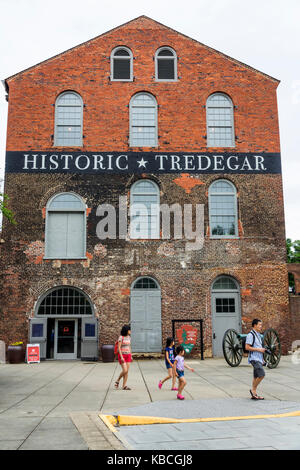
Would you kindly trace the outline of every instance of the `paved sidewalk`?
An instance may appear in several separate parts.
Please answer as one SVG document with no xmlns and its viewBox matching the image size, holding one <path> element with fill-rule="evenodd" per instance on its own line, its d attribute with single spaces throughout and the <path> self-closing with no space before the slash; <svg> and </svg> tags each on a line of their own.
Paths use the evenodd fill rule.
<svg viewBox="0 0 300 470">
<path fill-rule="evenodd" d="M 75 361 L 46 361 L 39 364 L 0 364 L 0 450 L 7 449 L 33 450 L 38 449 L 103 449 L 107 450 L 122 449 L 183 449 L 284 448 L 291 449 L 300 448 L 300 418 L 269 418 L 261 420 L 233 421 L 203 423 L 122 427 L 112 434 L 100 419 L 97 414 L 137 414 L 183 418 L 191 417 L 230 416 L 264 413 L 280 413 L 300 409 L 300 366 L 292 363 L 290 356 L 281 357 L 279 368 L 272 370 L 266 369 L 266 376 L 259 391 L 266 397 L 263 402 L 249 400 L 249 390 L 252 377 L 252 369 L 244 358 L 239 368 L 232 368 L 222 359 L 186 360 L 187 364 L 192 363 L 195 370 L 194 374 L 187 370 L 186 374 L 187 384 L 184 403 L 176 400 L 176 392 L 172 392 L 168 383 L 159 391 L 157 382 L 167 374 L 162 360 L 141 360 L 132 362 L 128 381 L 131 391 L 115 390 L 113 384 L 120 371 L 118 363 L 98 363 Z"/>
</svg>

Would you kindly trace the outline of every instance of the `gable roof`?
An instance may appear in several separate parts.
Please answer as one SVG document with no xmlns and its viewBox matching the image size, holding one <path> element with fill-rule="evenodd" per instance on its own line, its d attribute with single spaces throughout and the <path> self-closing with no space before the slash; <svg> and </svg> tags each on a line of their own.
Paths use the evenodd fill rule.
<svg viewBox="0 0 300 470">
<path fill-rule="evenodd" d="M 59 57 L 84 45 L 86 45 L 100 38 L 129 24 L 137 21 L 143 19 L 160 26 L 164 28 L 174 32 L 200 45 L 208 50 L 213 52 L 237 64 L 247 68 L 255 72 L 260 74 L 266 78 L 276 82 L 280 84 L 280 80 L 277 79 L 244 63 L 225 54 L 192 38 L 169 27 L 145 15 L 141 15 L 133 19 L 93 38 L 77 45 L 58 54 L 25 69 L 3 80 L 3 84 L 8 92 L 8 81 L 40 65 L 45 64 L 50 61 Z"/>
</svg>

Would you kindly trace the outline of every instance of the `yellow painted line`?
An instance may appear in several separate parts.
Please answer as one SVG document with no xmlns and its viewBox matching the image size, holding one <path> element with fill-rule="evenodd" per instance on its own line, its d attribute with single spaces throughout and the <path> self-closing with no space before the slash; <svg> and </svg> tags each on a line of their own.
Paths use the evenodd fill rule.
<svg viewBox="0 0 300 470">
<path fill-rule="evenodd" d="M 102 420 L 107 424 L 110 429 L 117 425 L 122 426 L 157 424 L 187 423 L 206 422 L 229 421 L 241 420 L 258 419 L 274 418 L 291 417 L 295 417 L 300 416 L 300 410 L 297 411 L 279 414 L 267 414 L 257 415 L 241 416 L 221 417 L 199 418 L 184 419 L 168 418 L 161 417 L 141 416 L 122 415 L 118 415 L 117 418 L 111 415 L 99 415 Z"/>
<path fill-rule="evenodd" d="M 117 424 L 117 420 L 114 416 L 110 415 L 106 415 L 100 414 L 99 415 L 100 418 L 112 432 L 116 432 L 116 428 L 114 426 L 118 425 Z"/>
</svg>

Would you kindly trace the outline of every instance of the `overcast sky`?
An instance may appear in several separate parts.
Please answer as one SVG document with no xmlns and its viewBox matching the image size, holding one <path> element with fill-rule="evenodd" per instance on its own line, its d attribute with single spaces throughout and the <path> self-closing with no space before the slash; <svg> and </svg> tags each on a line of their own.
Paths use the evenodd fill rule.
<svg viewBox="0 0 300 470">
<path fill-rule="evenodd" d="M 253 0 L 249 2 L 238 0 L 127 0 L 0 0 L 0 79 L 2 80 L 22 70 L 101 34 L 138 16 L 145 15 L 272 76 L 281 81 L 278 90 L 278 99 L 286 222 L 286 235 L 294 240 L 300 238 L 299 200 L 300 196 L 299 172 L 300 148 L 300 30 L 299 26 L 300 8 L 300 0 Z M 7 106 L 4 89 L 1 84 L 0 93 L 0 176 L 3 176 L 5 153 Z"/>
</svg>

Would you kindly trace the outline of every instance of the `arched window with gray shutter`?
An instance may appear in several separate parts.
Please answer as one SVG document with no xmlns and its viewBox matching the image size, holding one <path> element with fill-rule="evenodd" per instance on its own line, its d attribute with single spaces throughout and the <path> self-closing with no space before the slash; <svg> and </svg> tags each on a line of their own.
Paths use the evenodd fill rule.
<svg viewBox="0 0 300 470">
<path fill-rule="evenodd" d="M 237 198 L 236 188 L 230 181 L 221 179 L 212 183 L 209 188 L 209 210 L 210 232 L 210 237 L 221 238 L 237 238 L 238 234 Z"/>
<path fill-rule="evenodd" d="M 67 91 L 58 96 L 55 105 L 55 122 L 54 145 L 56 146 L 73 147 L 82 146 L 82 137 L 83 115 L 83 103 L 80 95 L 72 91 Z"/>
<path fill-rule="evenodd" d="M 154 96 L 148 93 L 138 93 L 131 98 L 130 105 L 130 147 L 157 147 L 157 102 Z"/>
<path fill-rule="evenodd" d="M 160 230 L 159 224 L 160 212 L 160 198 L 158 186 L 152 181 L 142 179 L 133 184 L 130 195 L 130 237 L 133 239 L 155 239 L 159 238 Z"/>
<path fill-rule="evenodd" d="M 111 56 L 111 81 L 133 81 L 133 56 L 131 51 L 128 47 L 120 46 L 122 47 L 117 47 L 112 51 Z"/>
<path fill-rule="evenodd" d="M 206 105 L 207 133 L 207 147 L 235 147 L 234 125 L 233 104 L 230 98 L 226 94 L 220 93 L 215 93 L 208 97 Z"/>
<path fill-rule="evenodd" d="M 52 259 L 80 259 L 85 258 L 86 254 L 85 243 L 86 245 L 86 215 L 85 204 L 79 196 L 73 193 L 62 193 L 55 196 L 48 202 L 46 210 L 46 224 L 45 247 L 45 257 Z"/>
<path fill-rule="evenodd" d="M 155 58 L 155 79 L 158 81 L 177 81 L 177 57 L 176 52 L 172 48 L 168 47 L 161 47 L 156 51 Z"/>
</svg>

